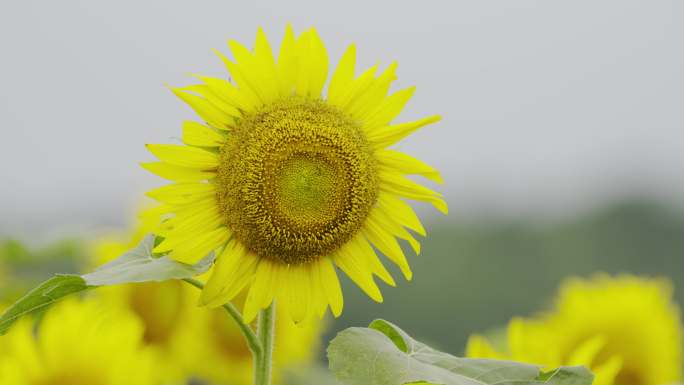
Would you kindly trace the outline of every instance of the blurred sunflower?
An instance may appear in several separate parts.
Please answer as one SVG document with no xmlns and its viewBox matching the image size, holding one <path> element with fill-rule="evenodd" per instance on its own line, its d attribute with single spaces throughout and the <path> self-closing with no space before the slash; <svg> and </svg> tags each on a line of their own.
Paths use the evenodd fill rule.
<svg viewBox="0 0 684 385">
<path fill-rule="evenodd" d="M 193 314 L 183 326 L 179 340 L 193 354 L 183 356 L 186 360 L 183 364 L 193 376 L 213 384 L 248 385 L 252 383 L 252 356 L 244 339 L 236 324 L 223 309 L 214 309 L 202 308 L 194 310 Z M 279 337 L 274 349 L 273 364 L 274 383 L 281 383 L 285 371 L 302 369 L 314 360 L 320 347 L 319 342 L 324 322 L 317 320 L 296 325 L 286 317 L 276 318 L 275 335 Z M 247 293 L 243 292 L 231 301 L 237 306 L 241 305 Z M 284 305 L 277 303 L 277 312 L 284 311 Z"/>
<path fill-rule="evenodd" d="M 414 93 L 413 86 L 388 95 L 390 84 L 396 79 L 394 63 L 377 76 L 377 65 L 355 77 L 356 46 L 352 45 L 345 51 L 323 97 L 329 64 L 327 51 L 314 28 L 296 36 L 288 26 L 276 61 L 263 30 L 258 31 L 254 52 L 234 40 L 228 43 L 236 61 L 219 54 L 235 82 L 197 75 L 202 84 L 172 89 L 175 94 L 194 109 L 206 124 L 186 122 L 183 127 L 183 145 L 151 144 L 147 148 L 162 162 L 142 164 L 147 170 L 176 183 L 147 192 L 149 196 L 163 203 L 152 211 L 168 218 L 156 232 L 166 239 L 154 249 L 184 263 L 194 263 L 213 250 L 220 250 L 213 273 L 202 294 L 201 303 L 215 308 L 229 301 L 248 286 L 243 315 L 247 323 L 276 298 L 282 299 L 295 323 L 317 314 L 322 317 L 329 305 L 335 317 L 342 313 L 343 301 L 335 264 L 375 301 L 383 301 L 373 275 L 391 285 L 396 285 L 371 246 L 375 247 L 400 267 L 407 280 L 413 276 L 397 238 L 405 239 L 418 254 L 421 245 L 407 229 L 426 235 L 423 226 L 404 198 L 429 202 L 445 214 L 448 208 L 441 195 L 405 177 L 413 173 L 441 183 L 439 172 L 421 161 L 388 148 L 421 127 L 439 121 L 436 115 L 408 123 L 391 124 Z"/>
<path fill-rule="evenodd" d="M 193 354 L 179 339 L 178 333 L 195 310 L 197 299 L 194 289 L 179 281 L 174 281 L 138 283 L 98 288 L 93 294 L 102 298 L 104 302 L 135 314 L 141 322 L 143 329 L 143 342 L 158 363 L 163 383 L 174 383 L 184 381 L 188 375 L 188 370 L 178 363 L 187 361 L 184 356 Z M 150 216 L 139 216 L 138 222 L 130 232 L 112 232 L 98 238 L 91 246 L 94 259 L 88 269 L 109 262 L 137 246 L 147 234 L 151 232 L 158 223 L 158 218 Z"/>
<path fill-rule="evenodd" d="M 123 285 L 100 288 L 95 293 L 108 303 L 125 309 L 138 316 L 144 328 L 143 342 L 154 356 L 164 383 L 180 383 L 191 377 L 199 378 L 215 384 L 246 385 L 252 382 L 252 356 L 234 320 L 222 309 L 197 308 L 199 297 L 198 290 L 179 281 L 165 281 Z M 310 363 L 315 358 L 324 322 L 318 320 L 296 326 L 285 317 L 276 320 L 275 328 L 279 339 L 274 351 L 274 374 L 277 383 L 281 371 Z M 136 246 L 157 223 L 158 217 L 140 216 L 139 221 L 131 233 L 112 233 L 102 237 L 92 245 L 97 265 L 109 262 Z M 232 301 L 239 305 L 244 301 L 244 293 Z"/>
<path fill-rule="evenodd" d="M 659 385 L 675 383 L 682 380 L 682 328 L 679 310 L 673 301 L 671 284 L 665 279 L 648 279 L 631 276 L 612 277 L 605 275 L 598 275 L 590 280 L 572 278 L 562 284 L 553 310 L 531 319 L 516 318 L 508 325 L 505 349 L 497 349 L 489 339 L 478 335 L 471 336 L 466 351 L 468 357 L 508 359 L 544 365 L 549 368 L 565 365 L 587 365 L 596 375 L 595 385 Z"/>
<path fill-rule="evenodd" d="M 91 299 L 87 300 L 69 299 L 58 304 L 48 311 L 40 323 L 38 330 L 34 334 L 34 323 L 29 319 L 21 320 L 3 339 L 3 350 L 0 356 L 0 383 L 16 385 L 146 385 L 157 384 L 154 380 L 154 362 L 142 345 L 143 330 L 137 319 L 129 314 L 110 307 Z"/>
</svg>

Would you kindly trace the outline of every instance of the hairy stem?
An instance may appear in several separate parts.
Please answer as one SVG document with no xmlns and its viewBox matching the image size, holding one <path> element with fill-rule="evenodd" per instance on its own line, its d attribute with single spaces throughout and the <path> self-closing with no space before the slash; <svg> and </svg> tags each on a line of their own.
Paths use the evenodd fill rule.
<svg viewBox="0 0 684 385">
<path fill-rule="evenodd" d="M 262 310 L 259 314 L 257 326 L 257 336 L 262 349 L 262 353 L 258 360 L 254 360 L 254 385 L 271 385 L 272 355 L 275 329 L 274 331 L 275 319 L 275 301 L 266 309 Z"/>
</svg>

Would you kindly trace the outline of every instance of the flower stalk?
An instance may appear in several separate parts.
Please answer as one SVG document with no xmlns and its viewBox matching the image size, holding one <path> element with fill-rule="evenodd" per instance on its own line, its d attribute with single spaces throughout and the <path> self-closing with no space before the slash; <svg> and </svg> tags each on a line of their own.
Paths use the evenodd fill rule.
<svg viewBox="0 0 684 385">
<path fill-rule="evenodd" d="M 271 385 L 272 375 L 272 363 L 275 327 L 275 300 L 268 308 L 261 311 L 258 317 L 256 335 L 249 325 L 245 323 L 241 314 L 231 303 L 227 303 L 222 306 L 236 323 L 241 331 L 252 354 L 254 364 L 253 379 L 253 385 Z M 203 283 L 195 279 L 189 278 L 182 280 L 187 283 L 201 290 L 204 288 Z"/>
<path fill-rule="evenodd" d="M 257 335 L 261 348 L 261 354 L 254 356 L 254 377 L 253 385 L 271 385 L 272 361 L 274 340 L 275 310 L 275 301 L 266 309 L 260 311 L 257 323 Z"/>
</svg>

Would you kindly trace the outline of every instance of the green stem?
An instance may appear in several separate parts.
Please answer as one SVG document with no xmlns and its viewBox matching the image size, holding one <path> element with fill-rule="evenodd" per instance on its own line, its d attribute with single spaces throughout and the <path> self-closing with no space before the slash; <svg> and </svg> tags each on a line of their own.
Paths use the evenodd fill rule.
<svg viewBox="0 0 684 385">
<path fill-rule="evenodd" d="M 237 324 L 245 338 L 248 346 L 253 356 L 254 361 L 260 360 L 263 350 L 260 340 L 251 328 L 245 323 L 241 314 L 231 303 L 227 303 L 222 306 Z M 193 278 L 187 278 L 182 280 L 201 290 L 204 288 L 203 283 Z"/>
<path fill-rule="evenodd" d="M 257 336 L 262 348 L 262 354 L 254 362 L 254 380 L 253 385 L 271 385 L 272 359 L 272 355 L 274 339 L 275 309 L 275 301 L 266 309 L 262 310 L 259 314 L 257 326 Z"/>
</svg>

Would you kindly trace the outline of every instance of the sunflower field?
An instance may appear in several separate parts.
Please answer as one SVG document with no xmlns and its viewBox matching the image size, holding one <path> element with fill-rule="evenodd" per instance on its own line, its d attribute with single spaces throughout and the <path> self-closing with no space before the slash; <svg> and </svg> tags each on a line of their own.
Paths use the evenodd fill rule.
<svg viewBox="0 0 684 385">
<path fill-rule="evenodd" d="M 328 44 L 322 36 L 345 35 L 346 24 L 337 31 L 299 27 L 299 21 L 277 29 L 257 28 L 250 42 L 229 38 L 226 49 L 216 49 L 214 68 L 192 68 L 188 78 L 165 88 L 186 113 L 171 136 L 138 131 L 138 146 L 147 148 L 138 165 L 145 178 L 144 188 L 132 185 L 127 215 L 119 211 L 116 221 L 93 221 L 85 228 L 68 227 L 73 215 L 66 210 L 48 236 L 13 230 L 9 208 L 0 229 L 0 385 L 669 385 L 684 384 L 684 325 L 679 301 L 684 295 L 684 212 L 676 200 L 653 194 L 623 194 L 559 216 L 468 214 L 457 192 L 466 194 L 469 187 L 453 176 L 450 156 L 464 147 L 449 115 L 459 108 L 434 102 L 433 88 L 447 85 L 446 77 L 422 91 L 420 80 L 437 64 L 424 54 L 404 76 L 396 61 L 373 62 L 362 43 Z M 521 176 L 506 176 L 526 204 L 536 207 L 535 191 Z M 88 105 L 87 101 L 39 99 L 33 103 L 58 103 L 65 109 Z M 75 207 L 100 210 L 85 194 L 73 193 Z M 88 191 L 105 171 L 97 170 L 75 184 Z M 35 150 L 47 176 L 52 160 Z M 486 143 L 503 142 L 507 149 L 521 144 L 487 136 Z M 106 142 L 79 143 L 94 148 L 105 156 Z M 3 179 L 13 181 L 9 162 L 3 163 Z M 126 84 L 134 95 L 149 84 Z M 61 194 L 49 186 L 40 191 L 48 197 Z M 432 46 L 434 51 L 458 50 L 458 46 Z M 391 49 L 407 49 L 386 36 Z M 544 168 L 545 159 L 536 159 L 534 168 Z M 178 51 L 192 46 L 179 39 Z"/>
</svg>

